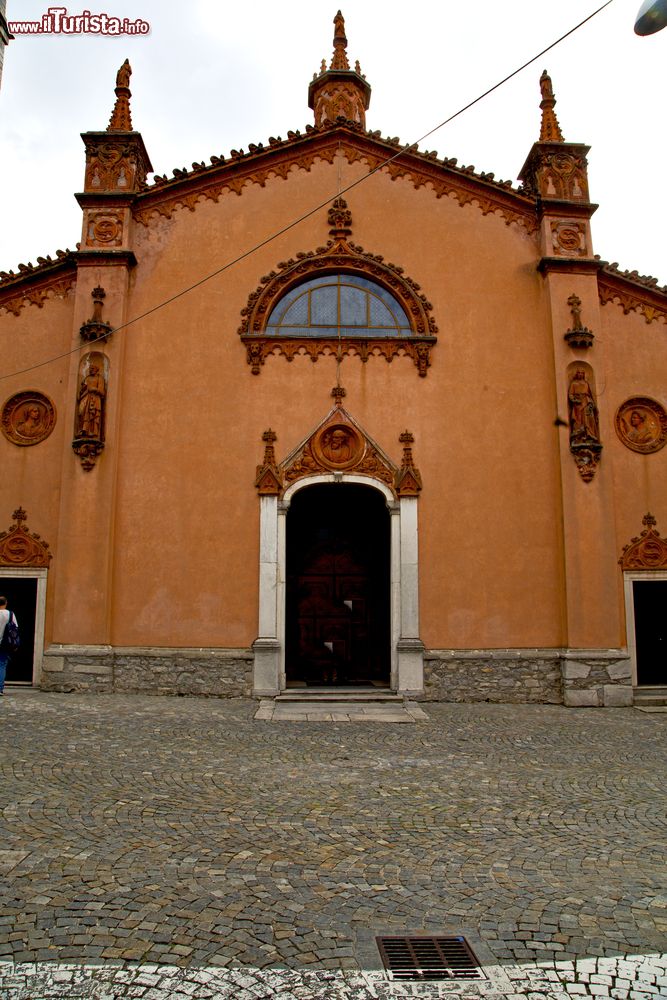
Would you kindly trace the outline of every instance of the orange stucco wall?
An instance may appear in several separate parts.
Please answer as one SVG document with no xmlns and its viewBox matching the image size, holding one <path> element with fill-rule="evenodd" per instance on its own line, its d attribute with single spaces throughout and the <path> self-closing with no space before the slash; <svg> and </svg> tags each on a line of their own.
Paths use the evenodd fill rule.
<svg viewBox="0 0 667 1000">
<path fill-rule="evenodd" d="M 352 214 L 353 242 L 403 268 L 430 300 L 439 330 L 427 378 L 420 378 L 410 358 L 344 358 L 341 370 L 346 408 L 398 465 L 402 454 L 398 436 L 406 427 L 415 435 L 414 458 L 425 484 L 419 502 L 421 636 L 429 648 L 615 646 L 624 643 L 618 553 L 640 527 L 642 513 L 659 508 L 667 493 L 666 452 L 644 458 L 627 451 L 614 436 L 613 413 L 624 397 L 642 393 L 663 400 L 667 360 L 664 327 L 592 300 L 591 277 L 540 276 L 538 238 L 492 214 L 379 173 L 345 196 Z M 4 396 L 28 387 L 38 388 L 53 398 L 60 417 L 52 437 L 34 448 L 18 449 L 1 438 L 0 530 L 18 502 L 28 509 L 30 527 L 48 539 L 54 552 L 48 641 L 128 646 L 248 647 L 257 635 L 259 501 L 252 481 L 263 454 L 262 431 L 273 427 L 279 461 L 328 413 L 336 359 L 271 356 L 253 377 L 237 332 L 247 297 L 277 262 L 322 245 L 329 239 L 325 208 L 243 261 L 118 334 L 105 347 L 111 363 L 105 451 L 92 472 L 83 472 L 70 447 L 79 357 L 53 364 L 6 385 Z M 222 196 L 134 226 L 133 247 L 138 263 L 126 284 L 122 268 L 84 268 L 70 297 L 0 318 L 0 344 L 4 361 L 22 367 L 75 345 L 97 281 L 109 289 L 104 313 L 114 325 L 141 314 L 229 262 L 334 192 L 362 175 L 364 165 L 316 162 L 311 169 Z M 585 485 L 568 455 L 567 432 L 554 424 L 557 413 L 566 418 L 566 368 L 575 356 L 561 338 L 571 319 L 565 300 L 574 290 L 590 305 L 597 342 L 589 360 L 595 367 L 605 450 L 597 479 Z"/>
</svg>

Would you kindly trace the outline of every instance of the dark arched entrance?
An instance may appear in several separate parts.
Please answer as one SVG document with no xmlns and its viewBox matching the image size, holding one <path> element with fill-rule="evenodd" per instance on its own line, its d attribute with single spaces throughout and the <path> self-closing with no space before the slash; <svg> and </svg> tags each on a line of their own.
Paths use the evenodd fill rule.
<svg viewBox="0 0 667 1000">
<path fill-rule="evenodd" d="M 287 517 L 286 677 L 288 686 L 353 685 L 389 686 L 390 675 L 390 520 L 384 496 L 371 487 L 354 484 L 316 484 L 303 489 L 293 497 Z"/>
</svg>

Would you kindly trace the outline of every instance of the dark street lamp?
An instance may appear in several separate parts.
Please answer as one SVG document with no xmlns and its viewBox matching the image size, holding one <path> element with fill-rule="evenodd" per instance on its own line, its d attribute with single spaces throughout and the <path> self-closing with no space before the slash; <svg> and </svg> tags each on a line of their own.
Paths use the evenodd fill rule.
<svg viewBox="0 0 667 1000">
<path fill-rule="evenodd" d="M 644 0 L 637 16 L 634 28 L 635 33 L 642 36 L 649 35 L 655 33 L 663 28 L 667 25 L 667 0 Z"/>
</svg>

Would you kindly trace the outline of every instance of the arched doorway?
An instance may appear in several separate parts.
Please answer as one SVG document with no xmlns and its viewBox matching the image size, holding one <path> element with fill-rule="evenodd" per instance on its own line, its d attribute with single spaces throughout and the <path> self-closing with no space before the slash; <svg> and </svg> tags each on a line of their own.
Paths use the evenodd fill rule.
<svg viewBox="0 0 667 1000">
<path fill-rule="evenodd" d="M 287 515 L 286 558 L 285 672 L 287 686 L 389 686 L 391 669 L 390 600 L 390 517 L 383 494 L 369 486 L 340 483 L 321 483 L 302 489 L 293 498 Z"/>
</svg>

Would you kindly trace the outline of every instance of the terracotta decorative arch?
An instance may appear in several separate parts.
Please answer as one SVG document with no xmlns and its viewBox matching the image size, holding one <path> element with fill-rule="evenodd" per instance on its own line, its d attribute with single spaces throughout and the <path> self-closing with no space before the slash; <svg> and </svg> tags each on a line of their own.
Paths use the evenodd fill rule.
<svg viewBox="0 0 667 1000">
<path fill-rule="evenodd" d="M 624 571 L 635 570 L 667 570 L 667 539 L 661 536 L 656 527 L 657 522 L 651 513 L 647 513 L 642 520 L 644 528 L 639 537 L 632 538 L 630 543 L 624 547 L 619 563 Z"/>
<path fill-rule="evenodd" d="M 258 374 L 267 356 L 275 352 L 281 353 L 290 361 L 299 353 L 308 355 L 314 363 L 320 355 L 355 354 L 365 363 L 371 355 L 384 356 L 389 363 L 400 354 L 411 357 L 420 375 L 424 377 L 430 364 L 431 347 L 437 342 L 437 327 L 431 313 L 432 307 L 415 282 L 405 276 L 402 269 L 350 242 L 351 231 L 351 215 L 343 198 L 338 198 L 328 211 L 331 238 L 325 246 L 312 251 L 299 253 L 295 259 L 279 262 L 276 270 L 263 277 L 259 286 L 249 297 L 247 305 L 242 311 L 242 323 L 238 331 L 247 351 L 247 360 L 254 374 Z M 367 336 L 338 338 L 330 336 L 281 337 L 267 333 L 266 325 L 274 307 L 287 292 L 310 278 L 340 273 L 361 276 L 381 286 L 393 295 L 403 309 L 410 325 L 410 333 L 400 337 Z"/>
<path fill-rule="evenodd" d="M 52 555 L 48 550 L 50 545 L 35 533 L 30 533 L 25 523 L 27 516 L 25 509 L 19 508 L 13 514 L 14 522 L 7 531 L 0 532 L 0 567 L 25 567 L 48 568 Z"/>
<path fill-rule="evenodd" d="M 304 479 L 332 474 L 361 476 L 384 484 L 394 499 L 418 496 L 422 488 L 421 476 L 414 463 L 412 452 L 413 436 L 407 429 L 398 438 L 403 447 L 402 465 L 398 467 L 341 404 L 346 391 L 340 387 L 332 389 L 335 405 L 317 427 L 289 453 L 283 461 L 277 464 L 274 445 L 278 437 L 270 428 L 261 435 L 266 447 L 262 464 L 257 466 L 255 486 L 260 496 L 274 496 L 283 498 L 293 484 Z"/>
</svg>

